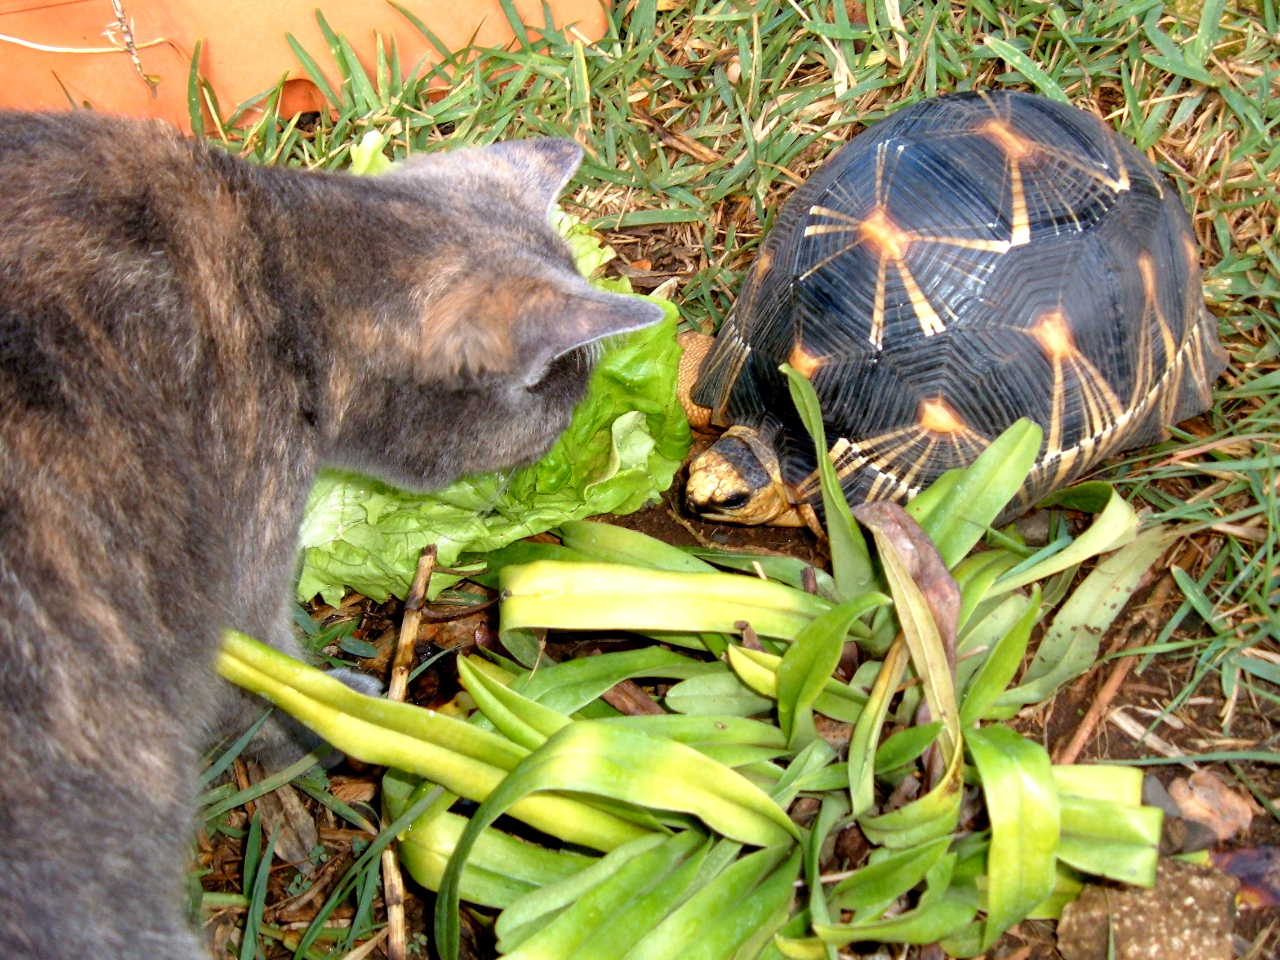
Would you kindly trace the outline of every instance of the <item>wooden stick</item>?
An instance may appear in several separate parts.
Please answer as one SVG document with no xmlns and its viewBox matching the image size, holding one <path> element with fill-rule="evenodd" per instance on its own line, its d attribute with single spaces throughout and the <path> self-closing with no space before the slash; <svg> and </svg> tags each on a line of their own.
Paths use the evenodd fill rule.
<svg viewBox="0 0 1280 960">
<path fill-rule="evenodd" d="M 421 622 L 427 587 L 435 566 L 436 550 L 435 546 L 428 546 L 423 550 L 409 595 L 405 603 L 397 647 L 393 662 L 387 699 L 398 701 L 404 700 L 407 690 L 407 683 L 412 664 L 418 630 Z"/>
<path fill-rule="evenodd" d="M 387 698 L 394 701 L 403 701 L 406 695 L 427 589 L 436 561 L 436 546 L 429 546 L 423 549 L 409 595 L 406 600 L 392 668 Z M 404 960 L 407 956 L 407 930 L 404 906 L 404 884 L 393 842 L 381 854 L 388 936 L 384 949 L 389 960 Z"/>
<path fill-rule="evenodd" d="M 385 927 L 369 940 L 354 949 L 343 957 L 342 960 L 363 960 L 372 955 L 372 953 L 387 935 L 387 930 Z"/>
<path fill-rule="evenodd" d="M 1068 742 L 1053 752 L 1053 763 L 1066 765 L 1075 763 L 1090 739 L 1107 714 L 1136 660 L 1135 656 L 1122 656 L 1114 662 L 1106 679 L 1086 714 Z M 1159 581 L 1152 595 L 1130 618 L 1125 627 L 1130 636 L 1117 642 L 1113 650 L 1118 652 L 1147 642 L 1147 634 L 1143 632 L 1130 632 L 1137 621 L 1142 620 L 1142 609 L 1159 609 L 1168 597 L 1173 582 L 1171 577 Z"/>
<path fill-rule="evenodd" d="M 407 960 L 407 927 L 405 915 L 404 890 L 404 882 L 399 868 L 395 842 L 385 848 L 380 856 L 383 873 L 384 899 L 387 915 L 387 926 L 385 930 L 388 936 L 384 947 L 388 960 Z"/>
</svg>

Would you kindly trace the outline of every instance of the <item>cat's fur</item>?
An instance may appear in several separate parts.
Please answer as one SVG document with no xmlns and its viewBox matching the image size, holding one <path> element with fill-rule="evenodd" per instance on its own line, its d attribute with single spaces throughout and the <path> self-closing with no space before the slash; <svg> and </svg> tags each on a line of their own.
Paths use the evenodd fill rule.
<svg viewBox="0 0 1280 960">
<path fill-rule="evenodd" d="M 218 719 L 229 688 L 211 673 L 220 627 L 231 626 L 293 650 L 288 612 L 300 511 L 319 464 L 352 466 L 416 488 L 439 487 L 466 471 L 510 466 L 541 454 L 565 426 L 587 379 L 586 343 L 656 321 L 658 308 L 636 299 L 598 293 L 581 280 L 546 218 L 550 206 L 579 163 L 580 150 L 567 141 L 532 141 L 423 157 L 384 177 L 363 178 L 258 168 L 156 125 L 79 114 L 0 114 L 0 803 L 0 957 L 16 958 L 198 958 L 208 954 L 185 918 L 182 893 L 197 750 Z"/>
</svg>

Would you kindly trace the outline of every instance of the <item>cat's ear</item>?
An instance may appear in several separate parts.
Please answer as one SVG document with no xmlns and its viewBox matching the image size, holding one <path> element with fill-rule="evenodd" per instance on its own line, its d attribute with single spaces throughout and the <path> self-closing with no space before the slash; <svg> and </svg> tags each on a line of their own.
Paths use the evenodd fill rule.
<svg viewBox="0 0 1280 960">
<path fill-rule="evenodd" d="M 536 209 L 549 211 L 580 165 L 584 150 L 573 140 L 553 138 L 541 139 L 503 141 L 481 149 L 487 161 L 501 168 L 501 173 L 515 180 L 521 193 Z"/>
<path fill-rule="evenodd" d="M 452 377 L 467 371 L 515 377 L 527 386 L 539 381 L 553 360 L 582 347 L 659 322 L 664 313 L 659 306 L 641 298 L 596 290 L 584 280 L 562 279 L 536 281 L 473 274 L 450 285 L 446 294 L 426 309 L 417 354 L 432 372 Z"/>
<path fill-rule="evenodd" d="M 525 351 L 529 359 L 524 378 L 535 383 L 549 364 L 565 354 L 610 338 L 650 326 L 660 321 L 664 315 L 663 309 L 653 302 L 635 296 L 614 294 L 586 287 L 566 295 L 554 317 L 526 318 L 525 323 L 534 327 L 533 331 L 522 331 L 524 338 L 532 339 Z"/>
<path fill-rule="evenodd" d="M 573 140 L 554 138 L 511 140 L 480 147 L 469 147 L 420 155 L 398 163 L 383 176 L 390 178 L 409 178 L 438 176 L 454 185 L 468 184 L 470 189 L 493 191 L 496 184 L 498 193 L 543 215 L 548 213 L 562 191 L 579 167 L 583 154 L 582 148 Z"/>
</svg>

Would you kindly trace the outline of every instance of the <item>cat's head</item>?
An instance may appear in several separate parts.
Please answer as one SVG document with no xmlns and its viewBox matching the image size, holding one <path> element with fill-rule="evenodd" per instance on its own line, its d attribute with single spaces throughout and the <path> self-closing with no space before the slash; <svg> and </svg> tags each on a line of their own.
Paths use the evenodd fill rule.
<svg viewBox="0 0 1280 960">
<path fill-rule="evenodd" d="M 418 418 L 436 438 L 428 450 L 401 441 L 400 463 L 387 464 L 393 481 L 414 486 L 434 486 L 464 472 L 505 467 L 537 458 L 567 425 L 573 407 L 583 395 L 600 341 L 656 323 L 663 314 L 657 305 L 638 297 L 608 293 L 594 288 L 576 270 L 568 247 L 548 219 L 557 197 L 580 164 L 582 150 L 572 141 L 550 139 L 507 142 L 422 156 L 378 178 L 380 189 L 404 209 L 397 216 L 403 224 L 418 215 L 413 234 L 421 251 L 393 269 L 399 282 L 380 310 L 357 328 L 353 345 L 378 360 L 374 376 L 387 393 L 366 387 L 347 400 L 370 410 L 351 409 L 349 420 L 379 439 L 389 435 L 388 417 Z M 385 410 L 372 431 L 370 414 L 380 400 L 399 411 Z"/>
</svg>

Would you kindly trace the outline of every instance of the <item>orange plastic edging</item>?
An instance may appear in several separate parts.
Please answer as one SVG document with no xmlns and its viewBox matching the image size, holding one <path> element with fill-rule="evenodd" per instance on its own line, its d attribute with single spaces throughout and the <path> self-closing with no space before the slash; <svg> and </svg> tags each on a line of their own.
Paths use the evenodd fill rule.
<svg viewBox="0 0 1280 960">
<path fill-rule="evenodd" d="M 438 52 L 413 24 L 384 0 L 122 0 L 142 70 L 155 86 L 149 87 L 128 52 L 108 49 L 121 45 L 111 0 L 0 0 L 0 35 L 60 50 L 37 50 L 0 38 L 0 107 L 19 109 L 67 109 L 73 105 L 129 115 L 161 117 L 189 129 L 187 90 L 191 59 L 197 41 L 204 40 L 199 70 L 214 90 L 224 113 L 253 96 L 271 89 L 288 73 L 282 114 L 318 109 L 324 102 L 285 38 L 290 32 L 318 64 L 335 90 L 339 76 L 314 13 L 319 8 L 334 31 L 349 41 L 371 76 L 376 59 L 376 36 L 381 35 L 389 57 L 393 38 L 406 72 L 421 61 L 438 62 Z M 498 0 L 402 0 L 401 5 L 423 21 L 449 49 L 461 49 L 473 39 L 482 46 L 505 46 L 514 36 Z M 604 0 L 552 0 L 550 5 L 557 27 L 572 27 L 586 39 L 599 39 L 607 26 Z M 543 23 L 542 0 L 513 0 L 525 23 Z"/>
</svg>

